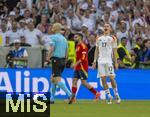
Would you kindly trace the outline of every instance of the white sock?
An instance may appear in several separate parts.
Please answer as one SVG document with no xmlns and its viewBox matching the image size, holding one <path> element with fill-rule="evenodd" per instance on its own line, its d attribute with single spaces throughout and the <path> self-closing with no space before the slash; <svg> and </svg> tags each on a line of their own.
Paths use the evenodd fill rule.
<svg viewBox="0 0 150 117">
<path fill-rule="evenodd" d="M 113 89 L 115 95 L 118 96 L 119 94 L 118 93 L 118 89 L 116 88 Z"/>
<path fill-rule="evenodd" d="M 111 98 L 112 97 L 110 93 L 109 89 L 105 90 L 105 91 L 109 98 Z"/>
</svg>

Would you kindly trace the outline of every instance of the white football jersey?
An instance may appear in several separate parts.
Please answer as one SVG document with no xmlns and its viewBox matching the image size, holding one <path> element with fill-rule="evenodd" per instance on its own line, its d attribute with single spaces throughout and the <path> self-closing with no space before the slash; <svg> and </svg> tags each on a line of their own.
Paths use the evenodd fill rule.
<svg viewBox="0 0 150 117">
<path fill-rule="evenodd" d="M 99 50 L 98 61 L 100 63 L 111 63 L 114 61 L 112 60 L 113 54 L 113 48 L 117 48 L 117 42 L 116 38 L 115 38 L 111 36 L 106 36 L 102 35 L 104 36 L 99 37 L 97 41 L 96 46 L 97 46 Z"/>
</svg>

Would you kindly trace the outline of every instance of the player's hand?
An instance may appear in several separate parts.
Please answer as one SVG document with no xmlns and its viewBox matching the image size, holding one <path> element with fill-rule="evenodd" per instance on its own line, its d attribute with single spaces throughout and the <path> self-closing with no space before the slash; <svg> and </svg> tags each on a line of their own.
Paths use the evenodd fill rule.
<svg viewBox="0 0 150 117">
<path fill-rule="evenodd" d="M 96 69 L 96 62 L 93 62 L 92 64 L 92 68 L 95 69 Z"/>
<path fill-rule="evenodd" d="M 47 65 L 51 62 L 49 61 L 45 61 L 44 63 L 44 67 L 49 66 Z"/>
<path fill-rule="evenodd" d="M 72 68 L 74 68 L 74 64 L 73 63 L 69 66 Z"/>
<path fill-rule="evenodd" d="M 76 64 L 71 64 L 71 68 L 75 69 L 76 68 Z"/>
</svg>

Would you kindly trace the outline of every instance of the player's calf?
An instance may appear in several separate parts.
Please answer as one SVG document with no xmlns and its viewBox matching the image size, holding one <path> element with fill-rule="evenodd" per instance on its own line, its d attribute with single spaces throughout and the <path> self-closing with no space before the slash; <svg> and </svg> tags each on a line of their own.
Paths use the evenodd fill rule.
<svg viewBox="0 0 150 117">
<path fill-rule="evenodd" d="M 76 95 L 72 94 L 69 100 L 68 104 L 72 104 L 75 97 L 75 96 Z"/>
</svg>

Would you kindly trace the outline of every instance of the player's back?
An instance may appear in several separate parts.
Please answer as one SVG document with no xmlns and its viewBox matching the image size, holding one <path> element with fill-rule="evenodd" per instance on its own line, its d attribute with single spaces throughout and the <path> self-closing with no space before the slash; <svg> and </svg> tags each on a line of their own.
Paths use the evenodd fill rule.
<svg viewBox="0 0 150 117">
<path fill-rule="evenodd" d="M 76 61 L 77 61 L 81 60 L 81 64 L 77 65 L 76 70 L 81 70 L 82 68 L 83 66 L 84 70 L 86 70 L 87 72 L 88 68 L 88 50 L 87 46 L 83 43 L 79 43 L 81 44 L 77 44 L 76 49 Z M 82 67 L 81 66 L 82 63 Z"/>
<path fill-rule="evenodd" d="M 112 54 L 113 50 L 112 52 L 113 48 L 113 38 L 111 36 L 107 36 L 103 35 L 104 36 L 99 37 L 97 41 L 97 44 L 96 44 L 99 50 L 99 57 L 98 61 L 102 63 L 110 63 L 111 62 L 112 64 Z"/>
<path fill-rule="evenodd" d="M 55 48 L 52 56 L 55 57 L 61 58 L 65 58 L 66 54 L 66 51 L 68 47 L 68 43 L 66 39 L 62 34 L 59 33 L 55 34 L 51 36 L 51 40 L 50 45 L 56 46 L 53 48 Z"/>
</svg>

